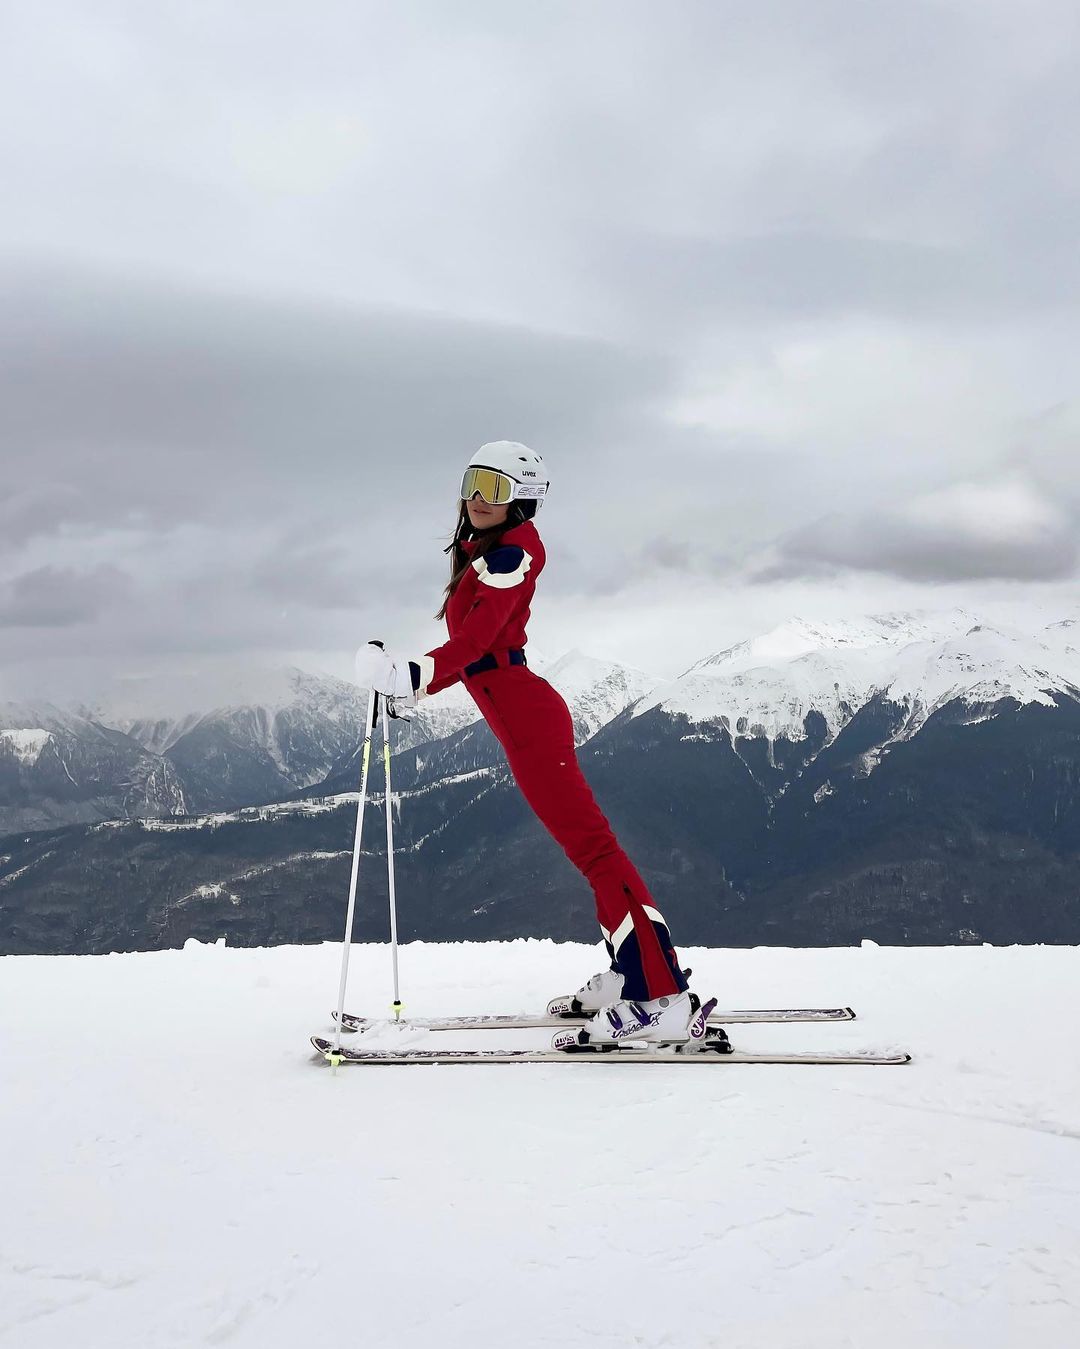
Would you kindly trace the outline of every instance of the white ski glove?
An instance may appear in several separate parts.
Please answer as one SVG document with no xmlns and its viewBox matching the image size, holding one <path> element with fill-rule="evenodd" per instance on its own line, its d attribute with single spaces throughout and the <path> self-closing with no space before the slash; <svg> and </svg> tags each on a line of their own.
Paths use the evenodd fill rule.
<svg viewBox="0 0 1080 1349">
<path fill-rule="evenodd" d="M 361 686 L 374 689 L 403 706 L 415 705 L 416 699 L 409 658 L 385 650 L 380 642 L 372 641 L 358 649 L 355 661 L 357 680 Z"/>
</svg>

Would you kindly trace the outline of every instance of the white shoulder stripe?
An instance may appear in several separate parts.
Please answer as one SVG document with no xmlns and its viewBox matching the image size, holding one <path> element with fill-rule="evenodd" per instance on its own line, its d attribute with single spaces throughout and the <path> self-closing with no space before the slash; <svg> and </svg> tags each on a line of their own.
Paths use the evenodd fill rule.
<svg viewBox="0 0 1080 1349">
<path fill-rule="evenodd" d="M 514 571 L 506 573 L 490 571 L 485 558 L 481 557 L 473 561 L 471 565 L 476 571 L 480 582 L 495 588 L 511 588 L 523 582 L 533 560 L 531 555 L 522 548 L 522 557 L 518 567 Z"/>
</svg>

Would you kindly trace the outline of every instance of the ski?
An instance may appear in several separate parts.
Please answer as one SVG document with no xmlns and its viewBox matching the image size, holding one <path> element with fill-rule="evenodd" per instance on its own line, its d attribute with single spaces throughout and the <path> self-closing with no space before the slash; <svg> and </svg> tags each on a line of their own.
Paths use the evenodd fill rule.
<svg viewBox="0 0 1080 1349">
<path fill-rule="evenodd" d="M 541 1049 L 512 1049 L 367 1051 L 344 1046 L 336 1050 L 331 1042 L 322 1037 L 312 1036 L 310 1041 L 322 1060 L 337 1065 L 449 1065 L 594 1062 L 627 1064 L 634 1063 L 735 1065 L 739 1064 L 840 1066 L 851 1065 L 902 1065 L 911 1062 L 911 1054 L 901 1051 L 758 1053 L 724 1050 L 720 1040 L 714 1048 L 711 1041 L 680 1050 L 658 1048 L 629 1044 L 612 1049 L 584 1046 L 569 1050 Z"/>
<path fill-rule="evenodd" d="M 509 1015 L 497 1014 L 432 1018 L 409 1018 L 396 1023 L 409 1028 L 437 1031 L 508 1030 L 552 1029 L 570 1025 L 582 1025 L 589 1019 L 587 1014 L 545 1015 Z M 833 1022 L 854 1020 L 856 1015 L 851 1007 L 834 1008 L 804 1008 L 714 1011 L 708 1020 L 711 1026 L 738 1024 L 799 1022 Z M 387 1021 L 344 1013 L 341 1022 L 342 1033 L 361 1032 L 375 1026 L 387 1025 Z M 336 1020 L 336 1011 L 331 1011 L 331 1019 Z"/>
</svg>

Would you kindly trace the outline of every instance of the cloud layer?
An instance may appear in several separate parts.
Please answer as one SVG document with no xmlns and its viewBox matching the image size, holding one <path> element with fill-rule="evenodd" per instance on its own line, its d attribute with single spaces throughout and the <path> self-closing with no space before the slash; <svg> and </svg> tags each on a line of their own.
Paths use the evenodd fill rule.
<svg viewBox="0 0 1080 1349">
<path fill-rule="evenodd" d="M 816 572 L 828 574 L 840 568 L 881 572 L 910 580 L 932 582 L 980 580 L 1053 581 L 1074 575 L 1078 557 L 1078 522 L 1023 480 L 1003 480 L 989 483 L 960 483 L 898 503 L 894 508 L 852 517 L 827 516 L 785 538 L 778 548 L 778 560 L 761 571 L 759 581 Z"/>
<path fill-rule="evenodd" d="M 486 439 L 525 439 L 550 459 L 555 487 L 541 519 L 551 558 L 535 622 L 550 645 L 590 644 L 665 673 L 798 607 L 911 604 L 913 591 L 966 586 L 987 595 L 1065 591 L 1076 576 L 1080 489 L 1075 373 L 1080 334 L 1080 187 L 1073 148 L 1079 128 L 1080 13 L 1069 2 L 876 5 L 553 0 L 530 8 L 488 0 L 327 0 L 314 23 L 289 6 L 186 6 L 168 12 L 125 0 L 58 3 L 13 11 L 0 62 L 0 156 L 6 191 L 0 226 L 0 627 L 0 693 L 34 689 L 46 675 L 76 693 L 90 668 L 108 672 L 226 651 L 262 660 L 304 653 L 329 665 L 371 631 L 414 646 L 433 644 L 459 465 Z"/>
</svg>

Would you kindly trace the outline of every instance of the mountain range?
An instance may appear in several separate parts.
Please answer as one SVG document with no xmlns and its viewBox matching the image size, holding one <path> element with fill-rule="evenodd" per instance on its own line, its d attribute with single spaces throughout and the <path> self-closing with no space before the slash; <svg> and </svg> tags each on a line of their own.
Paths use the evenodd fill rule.
<svg viewBox="0 0 1080 1349">
<path fill-rule="evenodd" d="M 688 942 L 828 944 L 870 938 L 886 941 L 1080 941 L 1080 624 L 1075 617 L 1018 630 L 955 611 L 874 616 L 848 623 L 793 622 L 698 660 L 679 677 L 665 681 L 575 652 L 542 669 L 572 705 L 583 770 L 679 939 Z M 0 950 L 106 950 L 177 944 L 189 936 L 254 944 L 339 937 L 348 873 L 364 696 L 350 685 L 292 671 L 273 698 L 170 718 L 117 707 L 20 719 L 6 710 L 0 725 L 0 774 L 42 775 L 51 809 L 87 812 L 76 825 L 21 833 L 0 841 Z M 460 689 L 425 702 L 413 723 L 391 723 L 400 924 L 405 937 L 589 936 L 593 930 L 589 888 L 531 814 L 507 773 L 501 750 Z M 385 861 L 382 857 L 381 755 L 373 761 L 359 934 L 385 935 Z M 102 767 L 82 781 L 70 768 L 80 754 L 117 767 L 111 786 Z M 40 797 L 15 809 L 45 811 Z"/>
<path fill-rule="evenodd" d="M 171 681 L 132 679 L 90 704 L 64 709 L 48 704 L 0 703 L 0 834 L 122 818 L 158 818 L 234 809 L 314 792 L 323 794 L 356 786 L 355 761 L 367 711 L 367 692 L 344 680 L 294 669 L 216 669 Z M 572 651 L 551 665 L 540 656 L 530 663 L 559 687 L 572 707 L 579 744 L 657 683 L 654 676 Z M 460 684 L 421 704 L 411 721 L 397 720 L 392 730 L 393 752 L 443 741 L 478 720 L 477 709 Z M 484 736 L 489 758 L 497 747 Z"/>
</svg>

